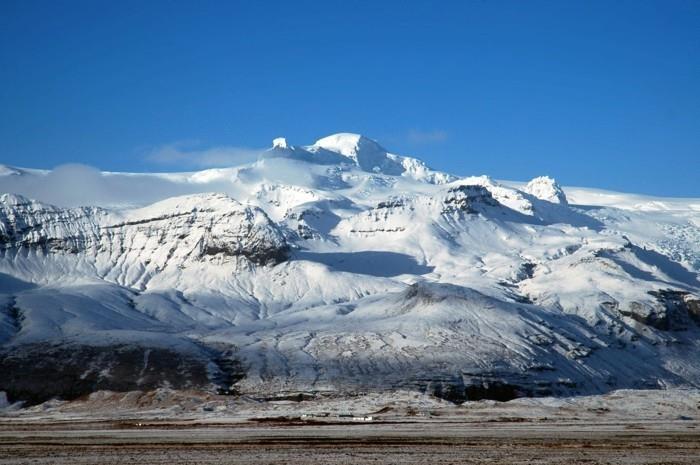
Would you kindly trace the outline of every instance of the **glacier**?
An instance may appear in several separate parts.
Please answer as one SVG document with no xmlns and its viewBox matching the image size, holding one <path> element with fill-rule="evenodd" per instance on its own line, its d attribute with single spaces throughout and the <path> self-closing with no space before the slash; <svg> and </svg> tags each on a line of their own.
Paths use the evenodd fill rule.
<svg viewBox="0 0 700 465">
<path fill-rule="evenodd" d="M 339 133 L 307 146 L 293 146 L 281 137 L 252 164 L 184 173 L 113 173 L 75 166 L 48 171 L 0 165 L 0 374 L 0 389 L 13 401 L 41 402 L 52 397 L 74 398 L 101 389 L 120 391 L 163 387 L 207 389 L 269 398 L 415 390 L 457 401 L 486 398 L 502 400 L 525 396 L 595 394 L 613 390 L 700 386 L 700 199 L 659 198 L 560 185 L 546 175 L 527 182 L 498 181 L 486 176 L 461 177 L 433 170 L 419 159 L 390 153 L 374 140 L 357 134 Z"/>
</svg>

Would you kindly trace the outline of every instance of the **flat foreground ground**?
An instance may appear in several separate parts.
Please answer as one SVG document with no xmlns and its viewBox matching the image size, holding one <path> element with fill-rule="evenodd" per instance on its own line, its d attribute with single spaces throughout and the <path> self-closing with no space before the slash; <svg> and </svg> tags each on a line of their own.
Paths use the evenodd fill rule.
<svg viewBox="0 0 700 465">
<path fill-rule="evenodd" d="M 700 425 L 694 421 L 589 424 L 553 422 L 467 422 L 433 421 L 370 423 L 330 423 L 320 424 L 271 420 L 243 423 L 219 424 L 155 421 L 145 424 L 123 421 L 90 422 L 49 420 L 0 424 L 0 464 L 123 464 L 138 463 L 161 464 L 422 464 L 448 463 L 487 464 L 700 464 Z"/>
<path fill-rule="evenodd" d="M 72 402 L 54 401 L 22 409 L 11 406 L 0 412 L 0 465 L 19 464 L 45 465 L 120 464 L 313 464 L 562 464 L 566 465 L 625 464 L 700 464 L 700 390 L 614 391 L 604 395 L 561 398 L 523 398 L 507 402 L 477 401 L 457 405 L 418 392 L 398 391 L 296 401 L 286 400 L 262 401 L 243 396 L 220 396 L 204 392 L 160 389 L 155 391 L 120 393 L 102 391 Z"/>
</svg>

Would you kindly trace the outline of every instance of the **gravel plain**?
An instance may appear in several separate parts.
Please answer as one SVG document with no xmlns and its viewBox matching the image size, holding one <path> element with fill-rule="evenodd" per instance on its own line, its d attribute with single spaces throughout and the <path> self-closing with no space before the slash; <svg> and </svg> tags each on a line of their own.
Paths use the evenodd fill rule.
<svg viewBox="0 0 700 465">
<path fill-rule="evenodd" d="M 171 424 L 156 422 L 141 426 L 118 423 L 18 423 L 9 429 L 6 424 L 0 431 L 0 464 L 64 464 L 68 465 L 145 463 L 152 464 L 355 464 L 365 463 L 386 464 L 421 464 L 444 463 L 493 464 L 700 464 L 700 429 L 695 421 L 651 424 L 533 424 L 526 422 L 465 423 L 435 422 L 364 424 L 298 424 L 281 421 L 253 424 L 211 425 Z"/>
<path fill-rule="evenodd" d="M 165 391 L 140 393 L 99 393 L 77 402 L 53 402 L 25 409 L 10 409 L 0 413 L 0 465 L 169 464 L 313 464 L 553 464 L 572 465 L 621 464 L 700 464 L 700 391 L 618 391 L 602 396 L 563 398 L 522 399 L 505 403 L 485 401 L 457 405 L 413 393 L 360 396 L 342 399 L 321 399 L 304 402 L 279 401 L 267 402 L 213 396 L 195 392 Z"/>
</svg>

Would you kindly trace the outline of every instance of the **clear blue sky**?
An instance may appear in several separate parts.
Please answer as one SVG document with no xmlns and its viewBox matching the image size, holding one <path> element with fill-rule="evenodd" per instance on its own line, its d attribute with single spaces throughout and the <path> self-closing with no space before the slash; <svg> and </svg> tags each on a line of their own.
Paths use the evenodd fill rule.
<svg viewBox="0 0 700 465">
<path fill-rule="evenodd" d="M 396 153 L 419 156 L 436 168 L 460 174 L 488 174 L 495 178 L 525 180 L 540 174 L 554 175 L 561 183 L 663 195 L 700 196 L 700 1 L 414 1 L 182 1 L 56 1 L 0 0 L 0 163 L 45 168 L 75 161 L 108 170 L 160 171 L 192 168 L 186 160 L 165 166 L 148 155 L 159 147 L 185 142 L 201 151 L 213 147 L 258 148 L 268 146 L 273 137 L 285 135 L 292 144 L 306 144 L 330 133 L 343 131 L 365 133 Z"/>
</svg>

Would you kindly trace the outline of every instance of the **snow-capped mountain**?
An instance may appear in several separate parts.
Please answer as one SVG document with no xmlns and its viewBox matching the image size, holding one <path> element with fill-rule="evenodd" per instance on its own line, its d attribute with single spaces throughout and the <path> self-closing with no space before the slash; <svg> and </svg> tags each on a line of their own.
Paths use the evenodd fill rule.
<svg viewBox="0 0 700 465">
<path fill-rule="evenodd" d="M 307 146 L 292 146 L 282 137 L 254 163 L 230 168 L 167 174 L 100 173 L 80 165 L 47 171 L 0 166 L 0 254 L 0 388 L 13 399 L 42 400 L 57 395 L 71 398 L 96 389 L 125 390 L 160 386 L 208 388 L 266 396 L 305 392 L 341 393 L 402 388 L 425 390 L 450 399 L 603 392 L 614 388 L 700 385 L 700 199 L 664 199 L 561 186 L 552 178 L 540 177 L 526 183 L 497 182 L 485 176 L 461 178 L 432 170 L 419 160 L 390 153 L 372 140 L 356 134 L 334 134 Z"/>
</svg>

